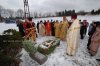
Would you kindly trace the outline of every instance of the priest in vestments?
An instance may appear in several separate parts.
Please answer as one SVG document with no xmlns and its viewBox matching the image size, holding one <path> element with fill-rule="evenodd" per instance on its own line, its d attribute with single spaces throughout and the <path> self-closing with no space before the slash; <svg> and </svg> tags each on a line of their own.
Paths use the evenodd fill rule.
<svg viewBox="0 0 100 66">
<path fill-rule="evenodd" d="M 80 24 L 78 19 L 74 20 L 74 21 L 70 27 L 67 33 L 67 38 L 66 36 L 67 42 L 67 54 L 71 56 L 75 55 L 77 51 L 78 46 L 80 41 Z"/>
<path fill-rule="evenodd" d="M 68 21 L 64 15 L 63 20 L 61 27 L 60 39 L 62 40 L 66 40 L 66 36 L 68 29 L 69 26 Z"/>
<path fill-rule="evenodd" d="M 49 19 L 46 23 L 46 35 L 49 36 L 51 35 L 51 22 L 50 24 Z"/>
<path fill-rule="evenodd" d="M 41 36 L 45 36 L 45 26 L 43 22 L 41 21 L 40 20 L 39 29 L 39 33 Z"/>
<path fill-rule="evenodd" d="M 60 23 L 58 21 L 58 19 L 54 25 L 55 31 L 55 36 L 56 38 L 60 38 L 60 31 L 61 33 L 60 28 Z"/>
<path fill-rule="evenodd" d="M 30 18 L 29 19 L 25 19 L 25 21 L 23 25 L 25 33 L 25 37 L 24 38 L 34 41 L 36 40 L 36 32 L 35 23 L 31 21 L 33 20 Z"/>
</svg>

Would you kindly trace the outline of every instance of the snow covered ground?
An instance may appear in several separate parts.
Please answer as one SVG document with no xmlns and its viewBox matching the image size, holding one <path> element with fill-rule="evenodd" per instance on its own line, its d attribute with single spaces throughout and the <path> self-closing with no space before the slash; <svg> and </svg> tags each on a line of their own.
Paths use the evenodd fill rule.
<svg viewBox="0 0 100 66">
<path fill-rule="evenodd" d="M 4 31 L 8 29 L 14 29 L 18 31 L 18 29 L 16 25 L 17 24 L 12 23 L 14 24 L 12 24 L 0 23 L 0 36 L 3 32 Z"/>
<path fill-rule="evenodd" d="M 21 64 L 19 65 L 22 66 L 100 66 L 96 60 L 94 59 L 96 58 L 91 57 L 88 52 L 87 47 L 86 49 L 87 45 L 88 37 L 87 36 L 83 39 L 85 40 L 80 40 L 80 44 L 79 45 L 78 50 L 75 56 L 70 56 L 66 55 L 66 50 L 67 46 L 66 45 L 66 41 L 60 41 L 60 46 L 59 46 L 55 49 L 53 53 L 48 56 L 48 60 L 42 65 L 40 65 L 35 61 L 30 58 L 28 54 L 23 48 L 22 53 L 23 54 L 21 58 L 22 60 Z M 37 43 L 40 44 L 44 41 L 48 40 L 49 39 L 56 39 L 53 37 L 45 36 L 47 37 L 43 37 L 37 38 Z"/>
</svg>

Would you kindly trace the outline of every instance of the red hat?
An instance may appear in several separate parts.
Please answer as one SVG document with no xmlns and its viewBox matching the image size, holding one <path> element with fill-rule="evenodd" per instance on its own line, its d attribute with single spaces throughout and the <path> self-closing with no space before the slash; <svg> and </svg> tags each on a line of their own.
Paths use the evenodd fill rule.
<svg viewBox="0 0 100 66">
<path fill-rule="evenodd" d="M 83 22 L 87 22 L 87 20 L 83 20 Z"/>
<path fill-rule="evenodd" d="M 75 13 L 71 15 L 71 19 L 77 19 L 77 14 Z"/>
</svg>

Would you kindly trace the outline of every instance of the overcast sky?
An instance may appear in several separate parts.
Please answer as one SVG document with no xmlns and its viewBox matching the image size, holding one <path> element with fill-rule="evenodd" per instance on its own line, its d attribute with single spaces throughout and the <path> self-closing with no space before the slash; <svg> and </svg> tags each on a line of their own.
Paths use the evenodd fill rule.
<svg viewBox="0 0 100 66">
<path fill-rule="evenodd" d="M 61 11 L 67 9 L 67 10 L 71 9 L 75 9 L 77 11 L 82 10 L 91 11 L 92 9 L 96 9 L 100 8 L 100 0 L 29 0 L 29 6 L 31 11 L 36 11 L 41 12 L 39 11 L 43 12 L 50 11 L 48 12 L 57 11 Z M 20 9 L 24 9 L 23 2 L 23 0 L 0 0 L 0 6 L 1 4 L 4 8 L 8 8 L 16 10 L 22 8 Z"/>
</svg>

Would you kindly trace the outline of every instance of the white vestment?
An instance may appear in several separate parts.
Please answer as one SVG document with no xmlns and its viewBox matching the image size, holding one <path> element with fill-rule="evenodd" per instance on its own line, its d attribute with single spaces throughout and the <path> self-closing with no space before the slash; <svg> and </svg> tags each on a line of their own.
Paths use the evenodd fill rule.
<svg viewBox="0 0 100 66">
<path fill-rule="evenodd" d="M 75 55 L 80 41 L 80 24 L 78 19 L 76 19 L 72 24 L 69 29 L 67 33 L 67 39 L 66 37 L 67 41 L 67 54 L 70 55 Z"/>
<path fill-rule="evenodd" d="M 41 36 L 42 31 L 41 27 L 42 28 L 41 22 L 39 25 L 39 33 Z"/>
</svg>

